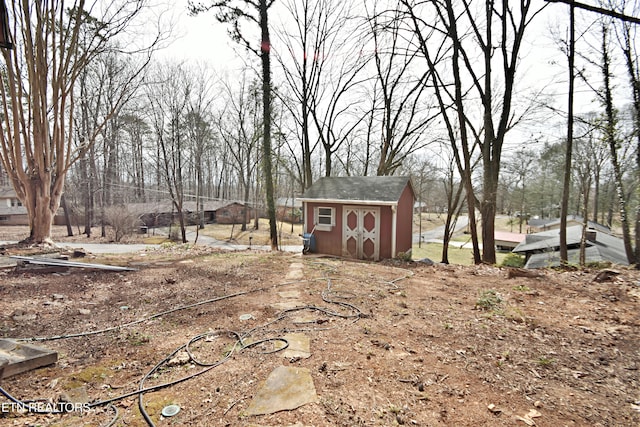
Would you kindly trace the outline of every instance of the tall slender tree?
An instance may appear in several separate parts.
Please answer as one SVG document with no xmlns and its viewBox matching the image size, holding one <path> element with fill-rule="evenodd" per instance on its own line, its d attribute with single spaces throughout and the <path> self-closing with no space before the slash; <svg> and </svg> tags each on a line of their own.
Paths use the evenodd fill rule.
<svg viewBox="0 0 640 427">
<path fill-rule="evenodd" d="M 221 0 L 208 5 L 190 3 L 190 11 L 195 14 L 213 9 L 217 11 L 216 17 L 219 22 L 231 24 L 231 28 L 229 32 L 230 36 L 246 48 L 260 57 L 261 64 L 263 118 L 263 140 L 262 149 L 263 173 L 269 222 L 271 247 L 273 251 L 278 249 L 278 240 L 274 194 L 274 186 L 271 136 L 271 104 L 272 94 L 271 71 L 271 44 L 269 30 L 269 11 L 275 0 Z M 241 30 L 242 24 L 247 22 L 257 24 L 260 32 L 260 45 L 259 49 L 255 47 L 255 43 L 250 42 L 245 33 Z"/>
</svg>

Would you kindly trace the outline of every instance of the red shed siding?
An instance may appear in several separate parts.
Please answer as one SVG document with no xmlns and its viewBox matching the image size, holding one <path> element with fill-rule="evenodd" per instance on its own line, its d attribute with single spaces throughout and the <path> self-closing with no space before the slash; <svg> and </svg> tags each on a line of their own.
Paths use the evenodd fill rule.
<svg viewBox="0 0 640 427">
<path fill-rule="evenodd" d="M 316 219 L 314 216 L 314 207 L 330 207 L 335 208 L 335 225 L 331 231 L 313 231 L 316 242 L 316 252 L 319 253 L 340 256 L 342 256 L 342 216 L 343 212 L 341 204 L 331 203 L 306 203 L 305 222 L 307 228 L 305 232 L 309 233 L 313 230 Z"/>
<path fill-rule="evenodd" d="M 406 186 L 398 202 L 397 214 L 396 255 L 402 252 L 408 252 L 412 247 L 413 208 L 415 196 L 410 186 Z"/>
<path fill-rule="evenodd" d="M 392 227 L 392 211 L 390 206 L 380 206 L 380 216 L 379 249 L 380 259 L 386 259 L 391 258 Z"/>
<path fill-rule="evenodd" d="M 314 231 L 316 243 L 316 251 L 320 253 L 339 256 L 343 256 L 342 250 L 343 236 L 343 205 L 334 203 L 316 203 L 310 202 L 306 204 L 306 217 L 307 219 L 305 232 L 311 232 L 314 226 L 315 221 L 314 212 L 314 207 L 331 207 L 335 208 L 335 225 L 331 231 Z M 392 211 L 390 206 L 380 206 L 379 254 L 381 259 L 386 259 L 391 258 L 392 244 Z M 405 253 L 411 246 L 411 231 L 409 228 L 409 236 L 400 237 L 398 234 L 395 241 L 408 242 L 409 246 L 404 248 Z M 362 207 L 378 207 L 378 205 L 362 205 Z M 409 226 L 411 228 L 411 220 L 408 220 Z M 398 226 L 403 221 L 398 220 Z"/>
</svg>

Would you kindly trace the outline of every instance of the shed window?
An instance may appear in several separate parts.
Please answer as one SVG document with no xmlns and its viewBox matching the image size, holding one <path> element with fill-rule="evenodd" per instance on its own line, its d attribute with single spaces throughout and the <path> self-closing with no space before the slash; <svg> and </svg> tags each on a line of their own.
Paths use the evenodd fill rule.
<svg viewBox="0 0 640 427">
<path fill-rule="evenodd" d="M 9 218 L 8 216 L 0 216 L 0 222 L 6 222 L 10 219 Z"/>
<path fill-rule="evenodd" d="M 316 217 L 315 226 L 316 230 L 323 231 L 330 231 L 335 224 L 335 208 L 329 207 L 316 207 L 315 210 L 315 219 Z"/>
</svg>

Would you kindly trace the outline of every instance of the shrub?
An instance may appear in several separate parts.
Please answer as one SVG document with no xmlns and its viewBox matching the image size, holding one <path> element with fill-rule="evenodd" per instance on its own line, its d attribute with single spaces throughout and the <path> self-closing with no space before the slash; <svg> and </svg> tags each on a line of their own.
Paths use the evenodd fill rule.
<svg viewBox="0 0 640 427">
<path fill-rule="evenodd" d="M 523 256 L 513 253 L 507 254 L 501 265 L 503 267 L 508 267 L 523 268 L 525 264 L 525 260 Z"/>
<path fill-rule="evenodd" d="M 124 206 L 111 206 L 105 210 L 105 218 L 108 225 L 113 229 L 114 235 L 114 240 L 119 243 L 123 237 L 133 234 L 139 225 L 139 219 Z"/>
</svg>

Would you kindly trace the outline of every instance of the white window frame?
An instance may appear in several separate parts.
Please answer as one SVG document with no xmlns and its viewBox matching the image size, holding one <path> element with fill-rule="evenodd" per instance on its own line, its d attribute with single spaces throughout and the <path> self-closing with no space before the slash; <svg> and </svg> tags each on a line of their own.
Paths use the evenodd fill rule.
<svg viewBox="0 0 640 427">
<path fill-rule="evenodd" d="M 335 207 L 318 206 L 314 208 L 314 222 L 315 230 L 320 231 L 331 231 L 335 225 L 336 221 L 336 214 Z M 330 223 L 320 223 L 320 217 L 325 218 L 330 218 Z M 321 215 L 319 210 L 324 210 L 326 209 L 330 210 L 330 216 L 325 214 Z"/>
</svg>

